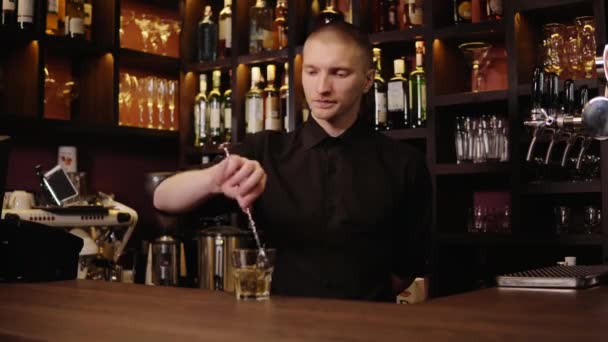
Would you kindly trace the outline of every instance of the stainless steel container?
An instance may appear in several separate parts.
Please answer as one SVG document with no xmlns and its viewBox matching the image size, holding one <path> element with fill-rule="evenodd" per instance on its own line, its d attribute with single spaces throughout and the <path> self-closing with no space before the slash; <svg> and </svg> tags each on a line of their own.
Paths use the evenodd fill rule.
<svg viewBox="0 0 608 342">
<path fill-rule="evenodd" d="M 231 257 L 234 250 L 243 246 L 249 234 L 247 232 L 231 226 L 216 226 L 201 231 L 198 236 L 198 257 L 199 287 L 206 289 L 221 290 L 233 293 L 235 284 Z"/>
</svg>

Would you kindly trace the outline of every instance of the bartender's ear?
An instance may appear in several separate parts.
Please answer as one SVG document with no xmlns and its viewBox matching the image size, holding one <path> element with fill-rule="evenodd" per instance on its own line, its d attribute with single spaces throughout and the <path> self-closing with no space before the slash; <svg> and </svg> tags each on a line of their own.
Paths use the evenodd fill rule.
<svg viewBox="0 0 608 342">
<path fill-rule="evenodd" d="M 375 70 L 372 68 L 371 68 L 366 72 L 364 84 L 363 91 L 364 94 L 368 92 L 373 84 L 375 74 Z"/>
</svg>

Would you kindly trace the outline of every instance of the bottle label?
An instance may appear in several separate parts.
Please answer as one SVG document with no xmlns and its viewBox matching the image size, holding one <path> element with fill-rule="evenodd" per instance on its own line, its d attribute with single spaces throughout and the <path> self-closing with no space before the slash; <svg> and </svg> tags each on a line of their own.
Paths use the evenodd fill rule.
<svg viewBox="0 0 608 342">
<path fill-rule="evenodd" d="M 421 3 L 417 3 L 411 6 L 410 7 L 410 12 L 409 12 L 411 24 L 419 26 L 423 24 L 423 7 Z"/>
<path fill-rule="evenodd" d="M 273 42 L 274 44 L 272 32 L 271 30 L 261 29 L 262 37 L 262 45 L 265 50 L 271 50 L 273 47 Z"/>
<path fill-rule="evenodd" d="M 198 105 L 199 121 L 198 119 L 199 127 L 199 135 L 201 138 L 206 138 L 208 135 L 209 124 L 209 120 L 207 104 L 206 102 L 201 101 Z"/>
<path fill-rule="evenodd" d="M 388 82 L 388 111 L 402 111 L 406 108 L 404 106 L 405 102 L 404 99 L 405 95 L 402 83 L 400 82 Z"/>
<path fill-rule="evenodd" d="M 458 15 L 462 18 L 468 21 L 470 21 L 472 16 L 471 11 L 471 2 L 469 1 L 462 1 L 458 6 Z"/>
<path fill-rule="evenodd" d="M 16 7 L 15 5 L 15 1 L 17 0 L 3 0 L 2 3 L 2 9 L 5 10 L 10 10 L 14 11 Z"/>
<path fill-rule="evenodd" d="M 282 128 L 282 124 L 279 112 L 278 103 L 278 98 L 275 96 L 272 97 L 270 96 L 265 99 L 265 129 L 270 130 L 275 130 L 280 131 Z"/>
<path fill-rule="evenodd" d="M 388 14 L 388 21 L 390 25 L 397 25 L 397 22 L 396 17 L 397 17 L 396 13 L 396 9 L 394 6 L 390 8 Z"/>
<path fill-rule="evenodd" d="M 221 112 L 219 106 L 220 105 L 212 105 L 210 109 L 210 128 L 213 129 L 220 129 L 221 127 Z"/>
<path fill-rule="evenodd" d="M 219 39 L 225 41 L 225 44 L 226 48 L 231 48 L 231 27 L 232 29 L 231 19 L 226 18 L 221 20 L 219 26 Z"/>
<path fill-rule="evenodd" d="M 26 22 L 29 23 L 33 23 L 34 5 L 34 1 L 32 0 L 26 0 L 24 1 L 19 1 L 19 6 L 17 6 L 17 18 L 18 22 L 22 23 Z"/>
<path fill-rule="evenodd" d="M 224 108 L 224 124 L 226 129 L 231 129 L 232 117 L 232 115 L 231 108 Z"/>
<path fill-rule="evenodd" d="M 386 123 L 387 121 L 387 103 L 386 93 L 378 92 L 375 95 L 376 108 L 375 109 L 376 117 L 376 121 L 379 123 Z"/>
<path fill-rule="evenodd" d="M 85 15 L 84 20 L 84 25 L 90 27 L 92 24 L 92 13 L 93 11 L 92 4 L 88 3 L 85 3 L 84 6 L 84 11 Z"/>
<path fill-rule="evenodd" d="M 263 100 L 260 98 L 247 99 L 246 111 L 247 129 L 246 128 L 247 133 L 254 133 L 259 132 L 263 130 L 264 123 L 263 118 Z"/>
<path fill-rule="evenodd" d="M 194 123 L 193 123 L 195 135 L 195 145 L 199 144 L 200 132 L 200 111 L 199 106 L 195 104 L 194 107 Z"/>
<path fill-rule="evenodd" d="M 426 90 L 426 86 L 420 82 L 418 83 L 420 84 L 419 88 L 421 96 L 420 97 L 420 103 L 421 111 L 424 113 L 426 113 L 426 105 L 427 101 Z M 423 113 L 423 115 L 425 119 L 425 115 Z"/>
<path fill-rule="evenodd" d="M 81 18 L 75 17 L 71 17 L 69 20 L 69 32 L 71 35 L 78 34 L 84 34 L 84 20 Z"/>
<path fill-rule="evenodd" d="M 58 11 L 58 5 L 57 0 L 48 0 L 48 12 L 51 13 L 57 13 Z M 4 5 L 3 4 L 3 9 L 5 9 Z M 6 2 L 6 1 L 7 0 L 3 1 Z"/>
</svg>

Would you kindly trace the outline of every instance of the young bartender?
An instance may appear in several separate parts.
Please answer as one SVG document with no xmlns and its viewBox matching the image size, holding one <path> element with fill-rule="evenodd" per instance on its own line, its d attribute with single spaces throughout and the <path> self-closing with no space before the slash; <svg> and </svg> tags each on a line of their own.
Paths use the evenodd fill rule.
<svg viewBox="0 0 608 342">
<path fill-rule="evenodd" d="M 394 300 L 396 294 L 408 286 L 416 275 L 423 272 L 426 256 L 432 192 L 429 175 L 422 155 L 412 148 L 372 130 L 360 114 L 362 98 L 371 88 L 374 77 L 371 52 L 372 48 L 366 35 L 350 24 L 338 22 L 319 27 L 308 36 L 303 49 L 302 85 L 313 117 L 293 132 L 286 134 L 268 131 L 248 136 L 232 155 L 210 168 L 180 173 L 161 183 L 155 191 L 154 204 L 158 210 L 179 214 L 194 209 L 214 197 L 220 195 L 236 200 L 242 209 L 251 207 L 256 224 L 264 233 L 266 246 L 278 249 L 272 285 L 274 294 L 371 300 Z"/>
</svg>

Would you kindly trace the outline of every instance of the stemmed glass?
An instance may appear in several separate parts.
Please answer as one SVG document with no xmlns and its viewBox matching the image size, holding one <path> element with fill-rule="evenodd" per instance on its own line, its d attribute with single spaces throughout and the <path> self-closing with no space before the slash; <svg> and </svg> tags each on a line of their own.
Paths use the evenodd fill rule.
<svg viewBox="0 0 608 342">
<path fill-rule="evenodd" d="M 139 27 L 142 38 L 143 44 L 143 51 L 146 52 L 148 51 L 148 43 L 151 26 L 152 21 L 150 16 L 146 14 L 142 14 L 138 19 L 137 16 L 134 20 L 137 26 Z"/>
<path fill-rule="evenodd" d="M 169 80 L 167 86 L 167 100 L 169 112 L 169 130 L 173 131 L 177 129 L 175 114 L 175 105 L 177 89 L 177 81 Z"/>
<path fill-rule="evenodd" d="M 160 35 L 158 26 L 160 18 L 153 16 L 149 18 L 151 21 L 149 27 L 149 39 L 152 46 L 152 50 L 154 53 L 158 53 L 158 42 L 160 39 Z"/>
<path fill-rule="evenodd" d="M 472 89 L 473 92 L 480 92 L 481 86 L 483 79 L 483 72 L 489 61 L 487 60 L 489 52 L 493 45 L 485 42 L 472 42 L 470 43 L 466 43 L 459 45 L 459 49 L 461 50 L 472 66 L 472 76 L 473 80 Z"/>
<path fill-rule="evenodd" d="M 119 103 L 119 125 L 130 125 L 131 123 L 128 117 L 132 102 L 132 77 L 127 73 L 120 73 L 119 91 L 119 95 L 118 99 Z"/>
<path fill-rule="evenodd" d="M 119 31 L 120 35 L 120 41 L 122 42 L 124 34 L 125 34 L 125 28 L 134 20 L 135 16 L 135 12 L 133 11 L 126 11 L 127 15 L 126 16 L 121 13 L 120 18 L 120 27 Z"/>
<path fill-rule="evenodd" d="M 157 26 L 157 30 L 159 34 L 161 43 L 162 50 L 161 53 L 163 55 L 167 55 L 167 44 L 172 32 L 171 29 L 171 24 L 172 20 L 163 19 L 158 22 Z"/>
<path fill-rule="evenodd" d="M 146 92 L 145 79 L 139 79 L 132 75 L 132 86 L 135 91 L 136 98 L 138 107 L 138 117 L 134 125 L 140 127 L 145 127 L 144 105 L 146 97 Z"/>
<path fill-rule="evenodd" d="M 167 81 L 160 78 L 156 80 L 155 85 L 156 90 L 155 94 L 156 100 L 156 104 L 158 111 L 158 122 L 157 129 L 166 129 L 166 121 L 164 115 L 164 110 L 165 98 L 167 91 Z"/>
<path fill-rule="evenodd" d="M 154 108 L 154 104 L 156 88 L 155 85 L 156 81 L 154 77 L 150 76 L 145 78 L 146 101 L 148 110 L 148 119 L 147 128 L 155 128 L 154 121 L 154 114 L 153 116 Z"/>
<path fill-rule="evenodd" d="M 593 16 L 575 17 L 575 24 L 577 28 L 578 34 L 581 44 L 581 52 L 584 68 L 586 78 L 593 78 L 594 73 L 596 50 L 595 28 L 596 26 L 595 19 Z"/>
</svg>

